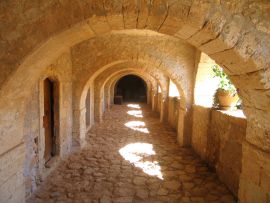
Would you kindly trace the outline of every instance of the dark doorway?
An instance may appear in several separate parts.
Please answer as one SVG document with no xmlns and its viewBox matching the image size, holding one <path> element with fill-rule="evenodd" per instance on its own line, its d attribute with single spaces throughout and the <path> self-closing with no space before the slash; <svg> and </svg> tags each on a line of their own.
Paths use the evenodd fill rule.
<svg viewBox="0 0 270 203">
<path fill-rule="evenodd" d="M 86 117 L 85 116 L 86 124 L 86 128 L 89 127 L 90 123 L 90 90 L 88 89 L 86 98 L 85 103 L 86 111 L 85 115 Z"/>
<path fill-rule="evenodd" d="M 141 78 L 134 75 L 128 75 L 123 77 L 117 82 L 116 86 L 115 95 L 116 96 L 122 96 L 124 102 L 146 102 L 147 100 L 147 87 L 145 83 Z"/>
<path fill-rule="evenodd" d="M 58 82 L 56 82 L 52 81 L 48 78 L 44 80 L 44 114 L 43 123 L 45 130 L 45 145 L 44 156 L 45 162 L 48 162 L 52 157 L 56 155 L 56 138 L 58 133 L 59 125 L 58 126 L 59 120 L 59 87 Z"/>
</svg>

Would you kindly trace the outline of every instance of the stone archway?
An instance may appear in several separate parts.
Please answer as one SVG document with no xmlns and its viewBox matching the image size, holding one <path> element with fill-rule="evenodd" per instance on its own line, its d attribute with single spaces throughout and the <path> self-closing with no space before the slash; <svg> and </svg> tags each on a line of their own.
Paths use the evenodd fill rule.
<svg viewBox="0 0 270 203">
<path fill-rule="evenodd" d="M 111 77 L 109 76 L 113 73 L 115 73 L 111 76 L 113 76 L 120 73 L 118 72 L 127 71 L 135 71 L 137 75 L 138 73 L 141 74 L 139 70 L 140 70 L 138 67 L 138 70 L 134 68 L 132 69 L 123 67 L 119 69 L 119 67 L 114 67 L 116 68 L 111 68 L 106 71 L 104 69 L 104 73 L 100 73 L 98 76 L 97 74 L 91 77 L 85 85 L 84 90 L 90 87 L 95 87 L 92 91 L 92 97 L 91 101 L 96 104 L 95 105 L 95 117 L 101 119 L 102 115 L 102 99 L 103 91 L 105 83 L 110 79 L 103 76 Z M 78 127 L 79 129 L 78 137 L 74 138 L 76 143 L 80 143 L 81 147 L 85 144 L 84 140 L 86 131 L 84 119 L 85 117 L 85 113 L 84 102 L 83 102 L 85 98 L 84 92 L 81 93 L 80 102 L 80 110 L 78 110 L 78 111 L 80 115 L 78 118 L 75 113 L 75 115 L 74 119 L 78 125 L 74 127 Z M 94 80 L 95 81 L 98 80 L 100 84 L 94 84 Z M 151 76 L 147 75 L 145 76 L 151 78 Z"/>
<path fill-rule="evenodd" d="M 4 16 L 9 15 L 11 16 L 5 24 L 1 34 L 3 43 L 1 76 L 1 99 L 0 103 L 1 113 L 1 136 L 4 141 L 0 154 L 15 148 L 20 144 L 22 136 L 22 122 L 25 113 L 24 109 L 26 98 L 31 94 L 31 90 L 42 71 L 46 69 L 59 55 L 75 44 L 90 37 L 107 32 L 112 29 L 133 28 L 145 28 L 180 37 L 206 53 L 226 69 L 239 89 L 244 102 L 248 121 L 247 140 L 244 150 L 243 167 L 240 191 L 240 197 L 242 201 L 252 198 L 255 194 L 249 189 L 255 187 L 259 192 L 261 198 L 265 200 L 269 192 L 267 187 L 260 183 L 265 181 L 261 175 L 250 181 L 249 177 L 248 164 L 253 162 L 252 155 L 256 155 L 257 165 L 255 174 L 263 174 L 268 170 L 263 168 L 263 163 L 269 163 L 269 97 L 267 96 L 269 87 L 269 42 L 269 34 L 264 30 L 269 30 L 264 24 L 268 16 L 262 18 L 264 7 L 254 7 L 254 2 L 224 3 L 194 1 L 190 3 L 184 3 L 180 1 L 162 2 L 156 1 L 152 4 L 145 2 L 138 4 L 125 1 L 121 5 L 117 2 L 99 1 L 93 1 L 81 3 L 68 2 L 58 3 L 56 8 L 49 4 L 41 9 L 40 5 L 34 5 L 35 10 L 43 12 L 32 12 L 27 5 L 32 2 L 27 2 L 16 11 L 16 4 L 2 3 L 5 10 Z M 10 25 L 17 21 L 19 25 L 24 25 L 23 30 L 20 26 L 16 30 Z M 20 17 L 20 13 L 29 14 L 31 21 L 27 21 L 27 15 Z M 248 18 L 252 11 L 262 13 Z M 10 125 L 10 119 L 15 120 L 14 124 Z M 24 81 L 28 79 L 29 84 L 24 85 Z M 12 140 L 4 139 L 12 136 Z M 10 52 L 15 49 L 15 53 Z M 246 83 L 247 79 L 250 83 Z"/>
</svg>

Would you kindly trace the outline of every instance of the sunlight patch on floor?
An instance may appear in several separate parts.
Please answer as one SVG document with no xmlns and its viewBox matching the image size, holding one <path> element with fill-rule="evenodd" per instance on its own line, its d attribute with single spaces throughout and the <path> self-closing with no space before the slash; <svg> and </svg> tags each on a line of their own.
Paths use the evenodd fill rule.
<svg viewBox="0 0 270 203">
<path fill-rule="evenodd" d="M 131 110 L 127 112 L 129 115 L 140 118 L 143 118 L 142 111 L 140 110 Z"/>
<path fill-rule="evenodd" d="M 149 134 L 149 130 L 145 127 L 145 122 L 141 121 L 130 121 L 126 123 L 125 122 L 125 126 L 132 129 L 140 132 Z"/>
<path fill-rule="evenodd" d="M 127 107 L 138 109 L 142 109 L 141 108 L 139 104 L 128 104 Z"/>
<path fill-rule="evenodd" d="M 153 149 L 153 145 L 148 143 L 132 143 L 127 145 L 119 150 L 120 155 L 126 160 L 133 164 L 137 167 L 142 169 L 144 173 L 145 173 L 151 176 L 155 176 L 163 180 L 163 177 L 161 172 L 161 168 L 158 162 L 156 161 L 148 161 L 150 160 L 145 161 L 144 159 L 151 158 L 150 156 L 155 155 L 156 153 Z"/>
</svg>

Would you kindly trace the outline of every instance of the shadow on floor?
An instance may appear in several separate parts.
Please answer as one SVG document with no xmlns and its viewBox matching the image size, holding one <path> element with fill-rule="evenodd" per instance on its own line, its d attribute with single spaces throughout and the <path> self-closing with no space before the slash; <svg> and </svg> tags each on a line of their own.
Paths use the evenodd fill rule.
<svg viewBox="0 0 270 203">
<path fill-rule="evenodd" d="M 209 171 L 207 167 L 190 148 L 180 148 L 176 142 L 176 133 L 169 127 L 159 122 L 159 118 L 154 114 L 148 106 L 143 104 L 125 104 L 123 105 L 114 105 L 110 111 L 106 112 L 103 123 L 94 125 L 88 133 L 87 139 L 88 143 L 84 149 L 73 154 L 58 167 L 28 202 L 96 202 L 107 203 L 111 202 L 120 203 L 139 202 L 152 203 L 161 203 L 166 202 L 170 203 L 189 202 L 195 203 L 208 202 L 236 202 L 233 196 L 219 180 L 216 174 Z"/>
</svg>

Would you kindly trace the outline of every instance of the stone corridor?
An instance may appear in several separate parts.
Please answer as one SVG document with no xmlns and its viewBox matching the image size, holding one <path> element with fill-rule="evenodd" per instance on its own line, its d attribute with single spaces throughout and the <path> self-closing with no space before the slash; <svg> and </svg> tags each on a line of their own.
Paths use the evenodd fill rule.
<svg viewBox="0 0 270 203">
<path fill-rule="evenodd" d="M 100 124 L 95 124 L 88 133 L 86 148 L 75 152 L 66 159 L 61 162 L 58 167 L 41 185 L 38 190 L 27 202 L 95 202 L 106 203 L 113 202 L 118 203 L 141 202 L 152 203 L 166 202 L 170 203 L 189 202 L 197 203 L 206 202 L 235 202 L 235 200 L 224 184 L 219 181 L 217 175 L 209 170 L 206 166 L 190 148 L 180 148 L 176 141 L 176 134 L 166 125 L 160 123 L 158 118 L 151 110 L 148 106 L 140 104 L 127 104 L 123 105 L 114 105 L 105 115 L 104 121 Z"/>
</svg>

